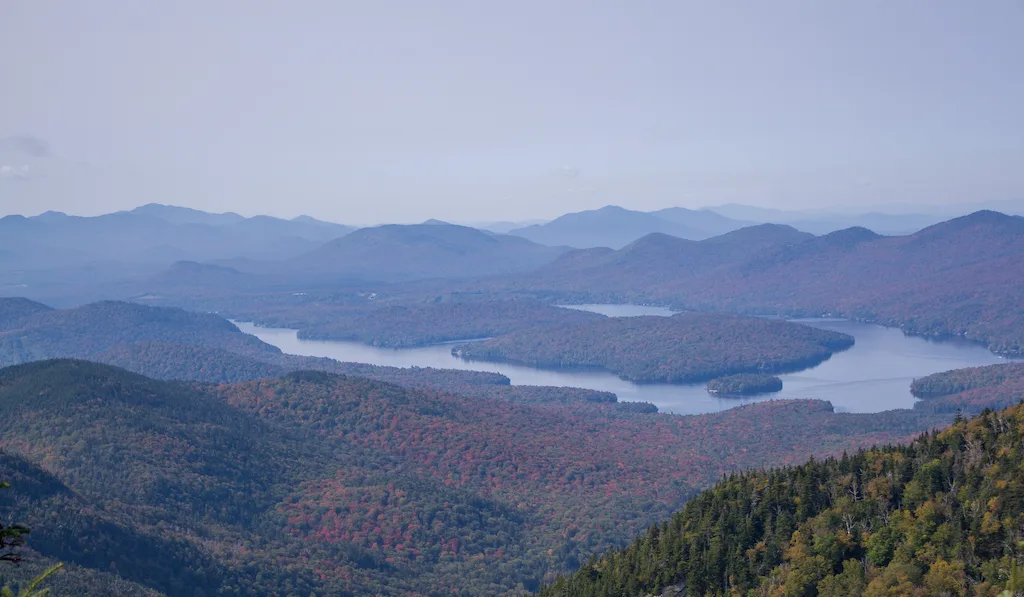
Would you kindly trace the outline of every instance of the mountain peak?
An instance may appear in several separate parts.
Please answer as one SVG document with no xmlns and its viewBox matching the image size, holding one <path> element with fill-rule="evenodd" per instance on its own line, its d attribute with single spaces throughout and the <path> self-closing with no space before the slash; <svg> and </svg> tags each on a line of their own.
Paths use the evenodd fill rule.
<svg viewBox="0 0 1024 597">
<path fill-rule="evenodd" d="M 393 224 L 359 229 L 289 261 L 288 267 L 293 271 L 316 272 L 357 279 L 390 281 L 437 277 L 454 278 L 520 272 L 550 263 L 566 250 L 539 245 L 520 237 L 489 233 L 470 227 L 445 223 L 424 223 L 408 225 Z"/>
<path fill-rule="evenodd" d="M 620 206 L 616 205 L 608 205 L 592 211 L 600 213 L 623 213 L 627 212 L 636 213 L 634 210 L 630 210 Z"/>
<path fill-rule="evenodd" d="M 686 245 L 691 245 L 696 242 L 667 234 L 658 232 L 653 232 L 642 237 L 634 241 L 622 249 L 624 251 L 634 251 L 656 247 L 661 248 L 675 248 Z"/>
<path fill-rule="evenodd" d="M 1007 215 L 1000 212 L 989 210 L 981 210 L 966 215 L 930 226 L 911 236 L 921 239 L 932 238 L 969 231 L 986 230 L 999 233 L 1024 234 L 1024 217 Z"/>
<path fill-rule="evenodd" d="M 950 220 L 950 222 L 979 223 L 985 223 L 1004 224 L 1012 222 L 1018 222 L 1022 220 L 1022 216 L 1015 216 L 1009 215 L 993 210 L 981 210 Z"/>
<path fill-rule="evenodd" d="M 2 297 L 0 300 L 0 331 L 2 331 L 20 326 L 19 322 L 25 318 L 40 312 L 51 311 L 51 307 L 26 298 L 18 297 Z"/>
<path fill-rule="evenodd" d="M 709 236 L 701 230 L 687 224 L 659 217 L 651 213 L 629 210 L 613 204 L 598 209 L 565 214 L 547 224 L 531 226 L 514 230 L 509 233 L 551 246 L 568 246 L 576 248 L 588 248 L 602 246 L 619 249 L 651 233 L 662 233 L 681 238 L 691 239 L 704 238 Z"/>
<path fill-rule="evenodd" d="M 797 243 L 812 239 L 814 235 L 800 231 L 790 225 L 766 223 L 738 229 L 706 240 L 707 243 L 733 243 L 737 242 L 750 243 L 765 243 L 769 244 L 784 243 Z"/>
<path fill-rule="evenodd" d="M 827 234 L 821 237 L 822 241 L 833 246 L 850 246 L 880 238 L 882 236 L 864 227 L 855 226 L 848 228 L 835 231 Z"/>
<path fill-rule="evenodd" d="M 235 223 L 244 220 L 243 216 L 233 212 L 217 213 L 211 213 L 191 208 L 155 203 L 148 203 L 128 211 L 127 213 L 152 217 L 176 224 L 201 224 L 219 226 Z"/>
</svg>

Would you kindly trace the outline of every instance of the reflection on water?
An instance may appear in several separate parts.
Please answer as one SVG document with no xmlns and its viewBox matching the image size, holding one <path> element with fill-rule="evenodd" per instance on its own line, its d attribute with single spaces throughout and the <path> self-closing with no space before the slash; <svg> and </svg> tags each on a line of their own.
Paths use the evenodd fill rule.
<svg viewBox="0 0 1024 597">
<path fill-rule="evenodd" d="M 429 367 L 498 372 L 510 378 L 513 384 L 571 386 L 614 392 L 623 401 L 645 401 L 655 404 L 663 412 L 694 414 L 720 411 L 742 404 L 775 398 L 817 398 L 831 401 L 839 412 L 872 412 L 911 407 L 915 401 L 908 389 L 913 378 L 951 369 L 992 364 L 1006 361 L 980 346 L 961 342 L 941 342 L 906 336 L 898 329 L 841 320 L 798 320 L 812 326 L 846 333 L 856 337 L 856 346 L 817 366 L 797 373 L 781 375 L 785 389 L 774 395 L 749 398 L 718 398 L 708 394 L 702 385 L 636 385 L 608 373 L 540 370 L 516 365 L 464 361 L 451 355 L 451 344 L 411 349 L 385 349 L 349 342 L 298 339 L 295 330 L 262 328 L 239 322 L 239 328 L 291 354 L 334 358 L 343 361 L 400 367 Z"/>
</svg>

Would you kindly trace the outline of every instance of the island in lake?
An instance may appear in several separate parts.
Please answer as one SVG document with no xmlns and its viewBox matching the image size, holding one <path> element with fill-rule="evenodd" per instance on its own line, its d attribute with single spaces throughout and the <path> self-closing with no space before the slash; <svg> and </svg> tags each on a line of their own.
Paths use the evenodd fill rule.
<svg viewBox="0 0 1024 597">
<path fill-rule="evenodd" d="M 491 339 L 453 347 L 452 353 L 462 359 L 512 363 L 534 367 L 555 369 L 604 370 L 636 383 L 696 383 L 739 373 L 777 373 L 800 370 L 820 364 L 834 353 L 854 345 L 853 336 L 787 321 L 711 312 L 687 312 L 668 317 L 645 316 L 625 318 L 603 318 L 565 325 L 526 328 Z"/>
<path fill-rule="evenodd" d="M 778 392 L 783 389 L 783 381 L 778 377 L 773 375 L 760 373 L 752 373 L 748 374 L 738 374 L 719 377 L 708 382 L 706 386 L 708 392 L 721 396 L 747 396 Z"/>
</svg>

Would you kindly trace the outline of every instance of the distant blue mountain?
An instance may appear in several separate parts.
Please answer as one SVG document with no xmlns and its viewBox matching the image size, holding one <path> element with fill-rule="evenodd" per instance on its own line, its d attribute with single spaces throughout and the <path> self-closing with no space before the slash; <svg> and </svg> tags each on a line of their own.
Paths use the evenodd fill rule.
<svg viewBox="0 0 1024 597">
<path fill-rule="evenodd" d="M 650 233 L 660 233 L 691 240 L 699 240 L 743 227 L 747 223 L 730 219 L 715 213 L 673 208 L 650 213 L 630 210 L 617 206 L 607 206 L 599 209 L 566 214 L 550 222 L 512 230 L 510 234 L 523 237 L 538 243 L 554 246 L 568 246 L 577 248 L 600 247 L 620 248 Z"/>
<path fill-rule="evenodd" d="M 284 260 L 306 252 L 322 244 L 351 232 L 354 228 L 307 218 L 288 220 L 264 216 L 246 218 L 234 213 L 213 214 L 187 208 L 150 204 L 135 209 L 92 217 L 71 216 L 60 212 L 47 212 L 34 217 L 8 216 L 0 219 L 0 271 L 58 269 L 96 263 L 141 263 L 165 266 L 180 260 L 208 261 L 238 258 L 265 260 Z"/>
<path fill-rule="evenodd" d="M 496 234 L 468 227 L 435 222 L 416 225 L 387 225 L 360 229 L 287 262 L 284 266 L 290 273 L 307 273 L 380 280 L 406 280 L 411 279 L 468 277 L 523 272 L 551 262 L 569 249 L 544 246 L 516 236 Z"/>
</svg>

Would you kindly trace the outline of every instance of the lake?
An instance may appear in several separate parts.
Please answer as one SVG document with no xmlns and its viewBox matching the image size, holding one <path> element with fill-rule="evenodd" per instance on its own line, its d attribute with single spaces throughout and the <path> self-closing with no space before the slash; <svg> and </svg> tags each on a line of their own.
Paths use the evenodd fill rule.
<svg viewBox="0 0 1024 597">
<path fill-rule="evenodd" d="M 816 327 L 851 334 L 856 340 L 855 346 L 810 369 L 778 376 L 784 381 L 783 391 L 771 395 L 742 398 L 719 398 L 707 393 L 703 385 L 634 384 L 609 373 L 541 370 L 517 365 L 462 360 L 450 354 L 451 344 L 409 349 L 379 348 L 351 342 L 298 339 L 296 330 L 257 327 L 247 323 L 235 323 L 242 331 L 252 334 L 290 354 L 333 358 L 342 361 L 401 367 L 414 366 L 497 372 L 505 375 L 516 385 L 571 386 L 613 392 L 622 401 L 643 401 L 655 404 L 660 411 L 681 414 L 696 414 L 721 411 L 742 404 L 772 399 L 813 398 L 829 400 L 839 412 L 872 412 L 911 407 L 916 401 L 908 388 L 914 378 L 952 369 L 1001 363 L 1007 361 L 979 345 L 960 341 L 938 341 L 905 335 L 898 329 L 838 319 L 795 320 Z M 669 315 L 671 311 L 657 307 L 625 305 L 575 305 L 571 307 L 620 316 L 645 315 Z"/>
</svg>

